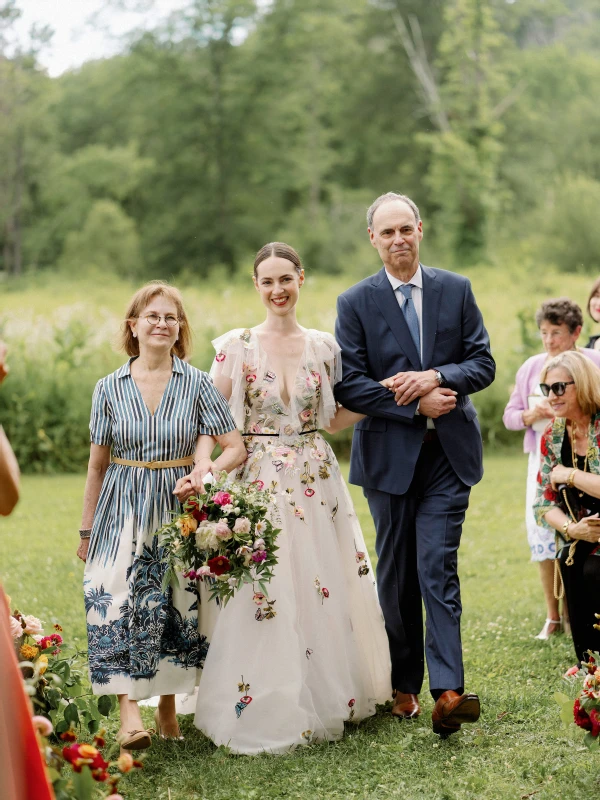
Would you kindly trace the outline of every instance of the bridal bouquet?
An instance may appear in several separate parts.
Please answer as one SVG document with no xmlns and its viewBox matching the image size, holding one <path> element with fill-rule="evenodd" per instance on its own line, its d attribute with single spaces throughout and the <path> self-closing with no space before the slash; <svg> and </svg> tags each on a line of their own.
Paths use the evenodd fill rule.
<svg viewBox="0 0 600 800">
<path fill-rule="evenodd" d="M 230 483 L 225 472 L 218 480 L 209 475 L 205 479 L 206 494 L 199 497 L 190 497 L 183 506 L 183 513 L 176 516 L 156 533 L 160 538 L 168 565 L 163 581 L 163 591 L 173 581 L 177 582 L 177 572 L 182 572 L 185 578 L 205 580 L 212 599 L 226 603 L 244 583 L 255 586 L 254 601 L 260 605 L 258 598 L 267 601 L 267 583 L 271 580 L 277 560 L 276 540 L 280 530 L 272 524 L 268 514 L 273 508 L 273 498 L 270 492 L 264 491 L 260 482 L 250 484 Z"/>
<path fill-rule="evenodd" d="M 565 722 L 573 722 L 585 731 L 584 744 L 591 748 L 600 746 L 600 653 L 588 651 L 588 661 L 569 669 L 565 674 L 565 679 L 575 682 L 582 680 L 581 690 L 574 702 L 563 694 L 558 694 L 554 697 L 562 707 L 561 719 Z"/>
</svg>

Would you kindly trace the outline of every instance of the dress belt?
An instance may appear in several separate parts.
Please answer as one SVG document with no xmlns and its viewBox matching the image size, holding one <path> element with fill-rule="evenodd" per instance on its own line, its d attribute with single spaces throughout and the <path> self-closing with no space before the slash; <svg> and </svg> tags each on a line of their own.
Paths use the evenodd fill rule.
<svg viewBox="0 0 600 800">
<path fill-rule="evenodd" d="M 259 436 L 272 438 L 279 437 L 280 432 L 276 433 L 242 433 L 242 437 L 255 437 Z M 300 436 L 318 432 L 318 429 L 313 429 L 305 431 L 299 433 Z"/>
<path fill-rule="evenodd" d="M 194 456 L 188 456 L 188 457 L 172 460 L 155 460 L 146 462 L 142 461 L 130 460 L 113 457 L 111 457 L 111 462 L 117 464 L 126 466 L 151 469 L 152 470 L 183 466 L 191 466 L 194 462 Z"/>
</svg>

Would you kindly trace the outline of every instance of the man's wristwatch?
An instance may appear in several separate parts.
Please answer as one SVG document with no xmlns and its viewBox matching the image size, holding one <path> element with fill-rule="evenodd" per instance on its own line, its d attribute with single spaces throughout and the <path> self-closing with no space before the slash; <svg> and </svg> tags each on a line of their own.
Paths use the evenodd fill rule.
<svg viewBox="0 0 600 800">
<path fill-rule="evenodd" d="M 445 382 L 443 375 L 439 371 L 434 369 L 434 373 L 438 382 L 438 384 L 440 387 L 444 386 Z"/>
</svg>

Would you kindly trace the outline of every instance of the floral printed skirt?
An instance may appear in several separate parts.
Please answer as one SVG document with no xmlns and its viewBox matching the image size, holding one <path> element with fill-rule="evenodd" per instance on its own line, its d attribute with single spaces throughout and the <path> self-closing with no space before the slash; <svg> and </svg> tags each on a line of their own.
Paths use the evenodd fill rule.
<svg viewBox="0 0 600 800">
<path fill-rule="evenodd" d="M 137 529 L 132 518 L 126 520 L 119 534 L 118 548 L 114 559 L 99 556 L 86 562 L 84 583 L 90 674 L 93 692 L 97 694 L 127 694 L 133 701 L 156 695 L 192 692 L 199 679 L 199 674 L 208 650 L 208 632 L 219 609 L 204 596 L 204 588 L 179 577 L 180 588 L 162 590 L 162 578 L 165 570 L 157 538 L 152 534 L 161 524 L 157 521 L 146 531 Z M 201 602 L 205 627 L 199 631 L 199 608 Z"/>
<path fill-rule="evenodd" d="M 284 445 L 278 437 L 254 437 L 246 440 L 249 457 L 237 479 L 261 481 L 277 492 L 281 531 L 275 576 L 268 588 L 268 599 L 253 598 L 253 587 L 245 586 L 219 613 L 198 691 L 194 724 L 215 742 L 241 754 L 282 753 L 308 742 L 340 739 L 347 721 L 356 722 L 375 713 L 375 706 L 391 697 L 389 649 L 374 578 L 360 526 L 333 452 L 320 434 L 310 434 Z"/>
</svg>

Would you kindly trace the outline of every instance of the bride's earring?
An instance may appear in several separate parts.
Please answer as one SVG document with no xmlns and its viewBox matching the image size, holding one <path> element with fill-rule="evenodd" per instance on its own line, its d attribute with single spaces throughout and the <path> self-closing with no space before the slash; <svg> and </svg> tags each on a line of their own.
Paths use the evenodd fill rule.
<svg viewBox="0 0 600 800">
<path fill-rule="evenodd" d="M 132 334 L 134 338 L 137 338 L 137 335 L 134 331 Z"/>
</svg>

